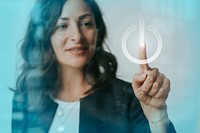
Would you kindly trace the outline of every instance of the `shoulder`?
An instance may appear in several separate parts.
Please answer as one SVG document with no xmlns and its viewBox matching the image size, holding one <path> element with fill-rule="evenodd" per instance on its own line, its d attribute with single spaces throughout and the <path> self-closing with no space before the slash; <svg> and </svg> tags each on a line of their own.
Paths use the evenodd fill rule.
<svg viewBox="0 0 200 133">
<path fill-rule="evenodd" d="M 12 103 L 12 121 L 19 121 L 23 120 L 25 116 L 25 112 L 27 112 L 28 98 L 27 92 L 23 92 L 23 93 L 16 91 L 15 91 L 13 96 Z"/>
<path fill-rule="evenodd" d="M 125 107 L 126 105 L 127 109 L 131 106 L 133 106 L 137 108 L 139 107 L 140 109 L 140 105 L 138 100 L 135 95 L 133 90 L 132 85 L 130 82 L 127 82 L 121 79 L 115 78 L 111 79 L 110 78 L 109 85 L 109 86 L 97 92 L 96 93 L 96 94 L 92 96 L 97 98 L 95 99 L 100 99 L 101 102 L 103 98 L 107 103 L 119 105 L 121 106 L 121 105 Z"/>
<path fill-rule="evenodd" d="M 134 90 L 133 92 L 132 84 L 128 82 L 124 81 L 120 79 L 115 79 L 112 84 L 113 88 L 112 88 L 114 92 L 117 92 L 118 96 L 119 98 L 120 96 L 121 106 L 121 111 L 123 112 L 127 112 L 130 121 L 129 122 L 131 123 L 132 129 L 134 132 L 140 130 L 141 132 L 141 128 L 144 128 L 145 132 L 148 132 L 149 130 L 148 122 L 144 114 L 139 101 L 135 95 Z"/>
<path fill-rule="evenodd" d="M 28 91 L 21 92 L 15 91 L 13 96 L 12 103 L 12 108 L 13 112 L 20 111 L 32 112 L 44 110 L 49 104 L 53 104 L 54 103 L 51 97 L 52 96 L 48 94 L 36 93 L 32 93 Z M 39 99 L 41 100 L 36 100 Z"/>
<path fill-rule="evenodd" d="M 139 101 L 135 95 L 134 90 L 133 92 L 132 84 L 123 80 L 119 79 L 118 80 L 117 78 L 112 81 L 112 85 L 111 89 L 112 95 L 115 99 L 116 101 L 120 101 L 121 105 L 121 108 L 128 111 L 131 114 L 129 114 L 132 119 L 132 120 L 140 117 L 137 116 L 143 116 L 140 118 L 144 119 L 144 117 L 142 109 Z"/>
<path fill-rule="evenodd" d="M 34 105 L 33 107 L 29 101 L 29 94 L 30 93 L 26 92 L 21 93 L 15 92 L 13 97 L 12 110 L 12 131 L 15 132 L 23 132 L 26 130 L 32 132 L 32 131 L 36 132 L 41 130 L 41 132 L 44 132 L 44 130 L 48 129 L 55 113 L 57 106 L 57 104 L 53 102 L 54 101 L 50 99 L 50 96 L 47 96 L 43 99 L 45 99 L 43 103 L 40 103 L 38 106 Z M 28 125 L 26 124 L 29 123 Z"/>
<path fill-rule="evenodd" d="M 26 93 L 20 93 L 16 91 L 15 90 L 14 95 L 12 101 L 12 131 L 19 131 L 26 125 L 25 118 L 26 113 L 25 115 L 25 113 L 27 109 L 27 98 L 26 100 L 27 96 Z"/>
<path fill-rule="evenodd" d="M 131 98 L 135 97 L 133 90 L 132 85 L 131 83 L 123 80 L 122 79 L 114 78 L 111 82 L 111 87 L 109 89 L 115 93 L 119 94 L 120 95 L 125 95 L 130 98 L 133 97 Z"/>
<path fill-rule="evenodd" d="M 111 82 L 113 86 L 114 85 L 122 87 L 126 87 L 131 85 L 131 83 L 130 83 L 118 78 L 114 78 Z"/>
</svg>

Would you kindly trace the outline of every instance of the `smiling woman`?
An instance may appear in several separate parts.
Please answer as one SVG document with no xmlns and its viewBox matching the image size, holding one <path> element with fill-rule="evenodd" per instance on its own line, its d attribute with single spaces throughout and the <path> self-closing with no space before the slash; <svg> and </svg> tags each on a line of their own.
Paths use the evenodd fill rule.
<svg viewBox="0 0 200 133">
<path fill-rule="evenodd" d="M 32 12 L 26 35 L 21 46 L 21 52 L 23 60 L 22 71 L 18 78 L 16 85 L 17 89 L 13 98 L 12 129 L 12 133 L 21 133 L 25 132 L 32 133 L 54 133 L 58 132 L 83 133 L 149 133 L 176 133 L 173 124 L 169 121 L 165 104 L 170 88 L 169 80 L 155 68 L 150 68 L 147 63 L 140 66 L 140 72 L 135 75 L 132 84 L 118 79 L 116 77 L 117 63 L 115 57 L 110 53 L 105 51 L 103 46 L 106 35 L 106 27 L 100 10 L 97 4 L 94 0 L 37 0 Z M 144 47 L 140 49 L 140 59 L 146 59 L 146 49 Z"/>
</svg>

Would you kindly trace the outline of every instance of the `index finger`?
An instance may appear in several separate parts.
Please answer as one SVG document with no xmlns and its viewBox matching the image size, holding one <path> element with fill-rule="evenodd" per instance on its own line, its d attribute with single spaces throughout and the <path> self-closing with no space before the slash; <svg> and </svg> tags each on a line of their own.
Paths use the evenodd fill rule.
<svg viewBox="0 0 200 133">
<path fill-rule="evenodd" d="M 147 58 L 146 49 L 146 45 L 144 42 L 144 44 L 139 46 L 139 54 L 138 55 L 140 60 L 142 60 L 146 63 L 142 64 L 144 63 L 140 64 L 140 69 L 145 70 L 149 70 L 150 68 L 147 62 Z"/>
</svg>

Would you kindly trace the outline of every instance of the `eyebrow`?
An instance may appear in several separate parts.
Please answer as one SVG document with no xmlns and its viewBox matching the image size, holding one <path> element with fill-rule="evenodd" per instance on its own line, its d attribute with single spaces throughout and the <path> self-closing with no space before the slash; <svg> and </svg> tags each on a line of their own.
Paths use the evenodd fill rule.
<svg viewBox="0 0 200 133">
<path fill-rule="evenodd" d="M 85 14 L 79 17 L 79 20 L 81 20 L 87 17 L 92 17 L 94 16 L 89 13 L 88 13 L 86 14 Z"/>
<path fill-rule="evenodd" d="M 81 15 L 79 18 L 79 20 L 81 20 L 87 17 L 93 17 L 93 15 L 89 13 L 88 13 Z M 65 17 L 60 17 L 61 20 L 69 20 L 69 18 Z"/>
</svg>

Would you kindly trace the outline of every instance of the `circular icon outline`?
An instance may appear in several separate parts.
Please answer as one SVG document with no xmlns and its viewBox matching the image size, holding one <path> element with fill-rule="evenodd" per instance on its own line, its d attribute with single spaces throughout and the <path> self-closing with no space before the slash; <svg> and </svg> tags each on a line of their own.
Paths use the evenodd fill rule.
<svg viewBox="0 0 200 133">
<path fill-rule="evenodd" d="M 152 26 L 153 25 L 148 26 L 148 30 L 154 34 L 157 40 L 158 45 L 157 48 L 156 52 L 151 57 L 144 60 L 134 58 L 128 51 L 127 48 L 127 40 L 129 36 L 132 32 L 136 30 L 136 27 L 133 25 L 128 28 L 127 29 L 124 33 L 122 37 L 122 41 L 121 43 L 123 52 L 126 57 L 132 62 L 138 64 L 146 64 L 151 62 L 155 60 L 160 54 L 162 50 L 163 45 L 161 36 L 158 30 Z"/>
</svg>

